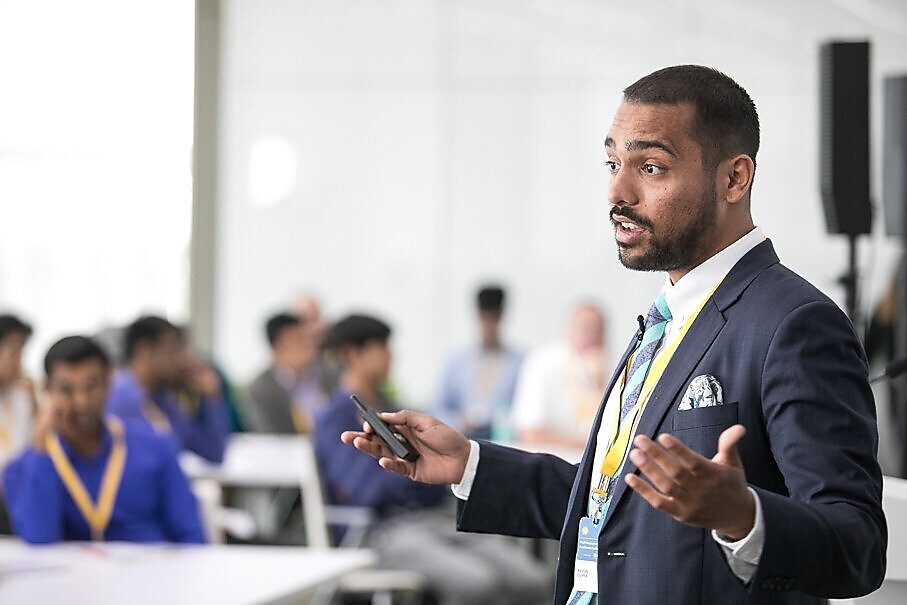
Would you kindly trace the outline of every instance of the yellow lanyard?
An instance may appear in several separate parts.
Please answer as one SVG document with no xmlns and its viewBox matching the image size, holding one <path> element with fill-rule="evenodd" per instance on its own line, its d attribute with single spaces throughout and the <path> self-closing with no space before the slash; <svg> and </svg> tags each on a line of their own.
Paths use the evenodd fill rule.
<svg viewBox="0 0 907 605">
<path fill-rule="evenodd" d="M 597 488 L 593 488 L 593 492 L 606 497 L 607 493 L 602 489 L 606 480 L 612 478 L 623 464 L 629 449 L 629 443 L 637 422 L 639 414 L 645 406 L 649 396 L 665 370 L 669 362 L 693 323 L 721 283 L 722 279 L 713 287 L 691 315 L 683 324 L 678 335 L 656 358 L 652 363 L 648 372 L 636 404 L 633 409 L 628 412 L 616 436 L 612 440 L 601 466 L 602 480 Z M 617 405 L 613 405 L 612 420 L 612 426 L 618 426 L 621 405 L 619 401 Z M 632 363 L 632 355 L 628 362 Z"/>
<path fill-rule="evenodd" d="M 298 408 L 296 402 L 291 402 L 291 413 L 294 426 L 297 433 L 305 435 L 311 433 L 311 423 L 308 414 L 304 411 Z"/>
<path fill-rule="evenodd" d="M 127 453 L 122 424 L 114 417 L 107 418 L 107 424 L 112 437 L 112 448 L 104 471 L 97 503 L 93 503 L 84 484 L 78 476 L 64 450 L 56 433 L 51 433 L 46 440 L 46 448 L 58 475 L 90 528 L 92 540 L 103 541 L 104 532 L 109 524 L 118 491 L 122 478 Z"/>
<path fill-rule="evenodd" d="M 148 398 L 142 406 L 141 410 L 142 414 L 151 425 L 155 432 L 159 435 L 166 436 L 170 435 L 173 431 L 172 425 L 164 412 L 159 405 L 154 402 L 151 398 Z"/>
</svg>

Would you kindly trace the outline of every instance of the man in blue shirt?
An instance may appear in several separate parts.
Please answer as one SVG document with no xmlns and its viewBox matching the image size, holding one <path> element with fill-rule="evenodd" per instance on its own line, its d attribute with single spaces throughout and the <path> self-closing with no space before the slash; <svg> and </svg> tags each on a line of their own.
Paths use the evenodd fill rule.
<svg viewBox="0 0 907 605">
<path fill-rule="evenodd" d="M 451 356 L 445 365 L 436 410 L 438 417 L 474 438 L 493 438 L 506 439 L 510 438 L 508 418 L 523 355 L 507 347 L 501 340 L 500 327 L 504 312 L 505 292 L 500 286 L 489 285 L 481 288 L 476 296 L 481 334 L 481 341 L 477 344 L 458 351 Z"/>
<path fill-rule="evenodd" d="M 201 543 L 205 540 L 196 500 L 169 444 L 142 424 L 103 416 L 110 375 L 109 361 L 103 350 L 91 339 L 74 335 L 52 345 L 45 359 L 48 401 L 37 428 L 34 444 L 7 466 L 2 478 L 15 534 L 32 543 L 47 543 L 65 540 Z"/>
<path fill-rule="evenodd" d="M 546 568 L 523 551 L 494 537 L 482 536 L 465 536 L 454 531 L 452 510 L 443 506 L 449 494 L 448 486 L 418 484 L 400 476 L 384 472 L 371 458 L 343 445 L 338 436 L 341 432 L 361 428 L 362 422 L 350 395 L 355 393 L 365 405 L 377 410 L 384 410 L 391 406 L 382 391 L 390 372 L 391 354 L 388 344 L 391 328 L 377 318 L 353 314 L 337 322 L 327 335 L 324 346 L 339 354 L 343 368 L 340 385 L 324 411 L 315 417 L 315 448 L 320 470 L 331 504 L 369 507 L 382 519 L 368 532 L 367 545 L 377 551 L 382 567 L 419 571 L 437 592 L 441 605 L 530 603 L 543 593 L 549 576 Z"/>
<path fill-rule="evenodd" d="M 107 412 L 123 419 L 143 422 L 157 433 L 170 439 L 176 451 L 189 450 L 212 462 L 220 463 L 223 458 L 226 441 L 230 431 L 229 412 L 218 387 L 204 394 L 196 410 L 185 410 L 176 392 L 187 359 L 188 349 L 183 332 L 164 318 L 147 316 L 134 321 L 126 330 L 125 345 L 126 366 L 115 374 L 107 403 Z"/>
</svg>

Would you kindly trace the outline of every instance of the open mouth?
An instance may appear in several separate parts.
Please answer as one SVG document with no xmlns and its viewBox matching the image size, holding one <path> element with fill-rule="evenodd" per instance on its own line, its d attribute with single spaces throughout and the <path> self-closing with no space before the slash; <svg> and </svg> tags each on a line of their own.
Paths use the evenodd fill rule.
<svg viewBox="0 0 907 605">
<path fill-rule="evenodd" d="M 615 236 L 618 244 L 627 246 L 632 245 L 645 233 L 646 228 L 640 224 L 618 214 L 613 214 L 612 219 L 615 229 Z"/>
</svg>

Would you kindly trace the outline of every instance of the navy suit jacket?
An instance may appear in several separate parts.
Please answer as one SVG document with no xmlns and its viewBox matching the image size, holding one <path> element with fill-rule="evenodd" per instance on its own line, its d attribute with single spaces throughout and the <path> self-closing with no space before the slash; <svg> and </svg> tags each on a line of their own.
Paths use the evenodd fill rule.
<svg viewBox="0 0 907 605">
<path fill-rule="evenodd" d="M 760 497 L 765 521 L 764 549 L 754 578 L 746 585 L 732 573 L 722 550 L 706 530 L 687 526 L 654 509 L 620 480 L 599 541 L 599 587 L 602 605 L 815 603 L 869 593 L 884 580 L 887 530 L 881 506 L 881 473 L 876 459 L 877 429 L 873 397 L 868 384 L 866 357 L 848 319 L 835 304 L 805 280 L 780 264 L 769 240 L 747 253 L 733 268 L 694 322 L 652 393 L 638 427 L 639 434 L 670 433 L 708 458 L 716 453 L 719 433 L 738 422 L 748 430 L 738 447 L 748 481 Z M 585 512 L 602 404 L 580 463 L 574 466 L 554 456 L 528 453 L 482 442 L 478 469 L 468 502 L 460 502 L 458 526 L 461 530 L 560 539 L 555 604 L 565 603 L 571 590 L 579 519 Z M 677 409 L 690 380 L 705 373 L 716 377 L 722 385 L 725 405 L 682 411 Z M 639 472 L 628 459 L 623 473 Z"/>
</svg>

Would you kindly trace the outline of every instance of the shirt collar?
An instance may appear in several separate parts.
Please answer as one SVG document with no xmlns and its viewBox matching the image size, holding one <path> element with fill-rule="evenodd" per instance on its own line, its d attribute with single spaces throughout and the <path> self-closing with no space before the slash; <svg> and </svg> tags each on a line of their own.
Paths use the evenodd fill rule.
<svg viewBox="0 0 907 605">
<path fill-rule="evenodd" d="M 724 278 L 737 263 L 751 250 L 767 238 L 758 226 L 735 242 L 685 274 L 676 284 L 672 284 L 668 276 L 662 291 L 672 315 L 672 321 L 682 322 L 697 309 L 702 300 L 717 283 Z"/>
</svg>

